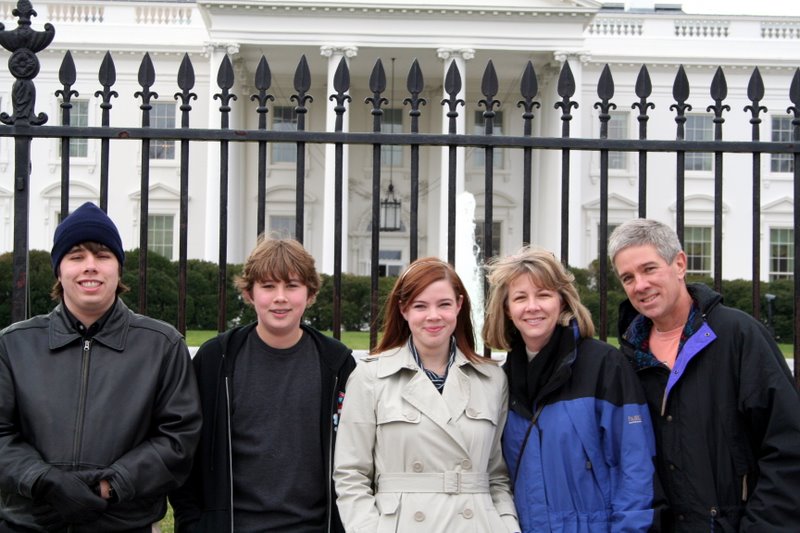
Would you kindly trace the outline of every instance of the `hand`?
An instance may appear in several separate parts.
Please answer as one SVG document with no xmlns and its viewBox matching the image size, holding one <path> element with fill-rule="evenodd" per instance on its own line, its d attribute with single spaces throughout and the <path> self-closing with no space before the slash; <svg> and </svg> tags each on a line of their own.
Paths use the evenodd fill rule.
<svg viewBox="0 0 800 533">
<path fill-rule="evenodd" d="M 93 492 L 89 486 L 74 473 L 62 471 L 57 468 L 53 467 L 44 474 L 36 483 L 33 488 L 34 500 L 46 502 L 60 517 L 63 522 L 70 523 L 85 523 L 97 520 L 105 510 L 107 506 L 107 502 Z M 40 515 L 43 521 L 52 522 L 54 518 L 51 513 L 43 511 Z"/>
</svg>

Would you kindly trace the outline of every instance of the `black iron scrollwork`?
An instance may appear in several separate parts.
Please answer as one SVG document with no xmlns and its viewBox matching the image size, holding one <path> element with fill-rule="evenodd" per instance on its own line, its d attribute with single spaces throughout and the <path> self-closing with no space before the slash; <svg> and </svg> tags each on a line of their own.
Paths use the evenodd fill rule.
<svg viewBox="0 0 800 533">
<path fill-rule="evenodd" d="M 55 35 L 55 28 L 49 23 L 44 24 L 44 31 L 36 31 L 31 28 L 31 17 L 37 15 L 29 0 L 20 0 L 12 14 L 18 18 L 18 27 L 11 31 L 6 32 L 4 26 L 0 23 L 0 44 L 11 53 L 8 63 L 10 72 L 16 79 L 12 88 L 12 94 L 13 114 L 9 116 L 6 112 L 0 114 L 0 121 L 8 125 L 42 125 L 49 119 L 45 113 L 35 114 L 34 110 L 36 93 L 33 80 L 39 72 L 40 66 L 36 53 L 47 47 L 52 41 Z"/>
</svg>

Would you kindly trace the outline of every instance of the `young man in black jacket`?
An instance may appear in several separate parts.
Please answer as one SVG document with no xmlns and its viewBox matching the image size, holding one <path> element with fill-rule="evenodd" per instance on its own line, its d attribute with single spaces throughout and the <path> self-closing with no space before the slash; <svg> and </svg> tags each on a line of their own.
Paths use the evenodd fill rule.
<svg viewBox="0 0 800 533">
<path fill-rule="evenodd" d="M 127 289 L 120 279 L 125 256 L 120 236 L 112 220 L 94 204 L 86 203 L 64 219 L 56 229 L 51 254 L 56 283 L 52 295 L 59 303 L 52 312 L 11 325 L 0 334 L 0 532 L 22 533 L 44 531 L 150 533 L 152 525 L 167 513 L 167 492 L 180 486 L 189 475 L 193 453 L 201 434 L 200 406 L 189 353 L 180 333 L 170 325 L 132 312 L 118 296 Z"/>
<path fill-rule="evenodd" d="M 347 379 L 356 364 L 349 348 L 301 323 L 306 307 L 314 302 L 321 283 L 311 255 L 296 241 L 288 239 L 264 239 L 252 251 L 236 284 L 244 299 L 256 309 L 257 323 L 233 329 L 203 344 L 194 359 L 205 421 L 193 472 L 185 486 L 171 495 L 178 532 L 242 533 L 247 532 L 317 533 L 342 531 L 332 486 L 332 461 L 335 433 Z"/>
<path fill-rule="evenodd" d="M 687 532 L 702 531 L 796 533 L 800 528 L 800 399 L 785 359 L 764 326 L 745 313 L 723 305 L 721 296 L 702 284 L 685 284 L 687 258 L 674 231 L 660 222 L 638 218 L 620 225 L 609 238 L 609 254 L 628 297 L 620 309 L 620 342 L 644 387 L 656 433 L 657 467 L 672 513 L 672 524 L 665 524 L 664 531 Z"/>
</svg>

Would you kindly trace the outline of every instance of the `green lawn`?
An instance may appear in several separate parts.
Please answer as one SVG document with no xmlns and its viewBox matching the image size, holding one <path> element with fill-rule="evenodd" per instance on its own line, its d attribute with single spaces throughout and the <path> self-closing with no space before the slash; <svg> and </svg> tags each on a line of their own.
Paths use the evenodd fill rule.
<svg viewBox="0 0 800 533">
<path fill-rule="evenodd" d="M 367 350 L 369 347 L 369 332 L 343 331 L 340 339 L 349 347 L 355 350 Z M 211 330 L 193 330 L 187 332 L 187 344 L 190 346 L 199 346 L 208 339 L 216 335 L 216 332 Z M 781 343 L 779 347 L 786 358 L 793 358 L 793 344 Z M 606 341 L 615 346 L 619 346 L 617 338 L 613 337 L 609 337 Z M 327 331 L 326 334 L 330 335 L 331 331 Z"/>
</svg>

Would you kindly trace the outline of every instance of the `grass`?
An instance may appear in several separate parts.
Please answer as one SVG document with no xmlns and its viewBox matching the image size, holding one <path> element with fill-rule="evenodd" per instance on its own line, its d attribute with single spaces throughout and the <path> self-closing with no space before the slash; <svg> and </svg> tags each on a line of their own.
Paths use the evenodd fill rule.
<svg viewBox="0 0 800 533">
<path fill-rule="evenodd" d="M 369 349 L 369 332 L 353 331 L 344 331 L 341 335 L 341 341 L 353 350 L 365 350 Z M 187 332 L 186 338 L 188 346 L 198 346 L 218 333 L 212 330 L 192 330 Z M 778 345 L 785 358 L 789 359 L 793 357 L 793 344 L 781 343 Z M 606 341 L 615 346 L 620 346 L 616 337 L 609 337 Z M 331 335 L 331 331 L 325 331 L 324 334 Z"/>
</svg>

